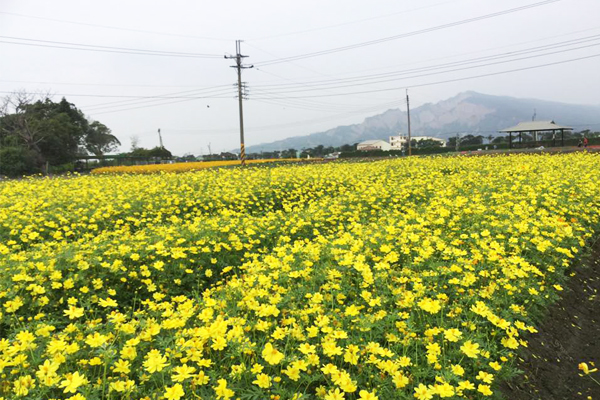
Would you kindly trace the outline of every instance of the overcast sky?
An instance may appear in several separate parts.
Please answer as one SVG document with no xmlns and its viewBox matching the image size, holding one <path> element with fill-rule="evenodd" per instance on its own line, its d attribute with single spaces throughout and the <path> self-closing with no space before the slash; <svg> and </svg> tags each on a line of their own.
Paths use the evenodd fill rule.
<svg viewBox="0 0 600 400">
<path fill-rule="evenodd" d="M 207 154 L 209 143 L 214 153 L 239 147 L 239 121 L 234 62 L 222 56 L 235 54 L 235 39 L 241 39 L 245 63 L 256 67 L 243 71 L 243 81 L 247 83 L 248 98 L 244 103 L 246 146 L 356 123 L 391 108 L 406 109 L 404 88 L 410 88 L 411 106 L 443 100 L 467 89 L 495 95 L 537 98 L 583 104 L 600 104 L 600 21 L 600 1 L 596 0 L 412 0 L 278 1 L 106 0 L 100 1 L 52 0 L 0 0 L 0 94 L 20 89 L 55 93 L 55 101 L 64 95 L 90 118 L 105 123 L 122 142 L 122 150 L 129 150 L 132 136 L 137 136 L 142 147 L 158 146 L 157 128 L 161 128 L 165 146 L 175 154 Z M 518 69 L 525 70 L 470 79 L 466 78 Z"/>
</svg>

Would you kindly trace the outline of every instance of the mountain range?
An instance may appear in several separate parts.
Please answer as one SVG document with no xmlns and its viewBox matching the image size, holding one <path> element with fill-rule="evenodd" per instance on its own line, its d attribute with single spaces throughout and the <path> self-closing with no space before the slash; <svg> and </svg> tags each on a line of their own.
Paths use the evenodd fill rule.
<svg viewBox="0 0 600 400">
<path fill-rule="evenodd" d="M 533 99 L 490 95 L 469 91 L 434 104 L 428 103 L 411 110 L 411 131 L 413 136 L 431 136 L 441 138 L 447 138 L 458 133 L 480 134 L 486 136 L 495 135 L 501 129 L 513 126 L 520 122 L 530 121 L 535 110 L 537 120 L 554 120 L 557 124 L 572 127 L 577 131 L 600 128 L 600 106 L 580 105 Z M 327 131 L 292 137 L 272 142 L 247 147 L 247 152 L 273 151 L 293 148 L 298 150 L 322 145 L 335 147 L 375 139 L 387 140 L 389 136 L 407 133 L 407 113 L 398 109 L 390 109 L 381 114 L 366 118 L 362 123 L 332 128 Z"/>
</svg>

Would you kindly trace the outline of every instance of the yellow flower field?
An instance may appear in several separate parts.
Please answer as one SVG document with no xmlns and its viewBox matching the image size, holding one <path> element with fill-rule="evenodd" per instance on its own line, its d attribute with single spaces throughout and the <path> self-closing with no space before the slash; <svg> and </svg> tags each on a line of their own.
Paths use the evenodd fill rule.
<svg viewBox="0 0 600 400">
<path fill-rule="evenodd" d="M 238 166 L 242 163 L 238 160 L 228 160 L 226 161 L 212 161 L 190 162 L 167 164 L 151 164 L 145 165 L 123 166 L 100 167 L 92 170 L 92 174 L 120 173 L 132 173 L 139 174 L 163 172 L 185 172 L 217 167 Z M 246 160 L 246 164 L 260 164 L 278 162 L 293 162 L 306 161 L 306 159 L 260 159 L 256 160 Z"/>
<path fill-rule="evenodd" d="M 560 155 L 518 155 L 493 157 L 415 158 L 367 163 L 284 165 L 271 168 L 221 169 L 147 175 L 106 175 L 0 182 L 0 398 L 11 399 L 326 399 L 481 399 L 495 397 L 499 382 L 514 374 L 513 359 L 529 333 L 535 333 L 543 308 L 557 296 L 588 241 L 597 233 L 600 214 L 600 158 L 592 153 Z"/>
</svg>

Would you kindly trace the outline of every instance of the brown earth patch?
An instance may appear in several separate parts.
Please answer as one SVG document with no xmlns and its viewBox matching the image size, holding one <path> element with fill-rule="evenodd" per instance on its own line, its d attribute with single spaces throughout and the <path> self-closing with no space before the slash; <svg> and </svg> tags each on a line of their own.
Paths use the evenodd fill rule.
<svg viewBox="0 0 600 400">
<path fill-rule="evenodd" d="M 579 363 L 585 362 L 592 368 L 589 362 L 594 362 L 600 370 L 600 239 L 594 245 L 590 253 L 574 270 L 574 276 L 570 277 L 559 301 L 551 306 L 537 333 L 527 338 L 529 345 L 520 352 L 516 367 L 524 373 L 501 385 L 501 391 L 508 400 L 547 400 L 600 399 L 600 386 L 587 376 L 580 376 Z M 600 371 L 590 375 L 600 382 Z"/>
</svg>

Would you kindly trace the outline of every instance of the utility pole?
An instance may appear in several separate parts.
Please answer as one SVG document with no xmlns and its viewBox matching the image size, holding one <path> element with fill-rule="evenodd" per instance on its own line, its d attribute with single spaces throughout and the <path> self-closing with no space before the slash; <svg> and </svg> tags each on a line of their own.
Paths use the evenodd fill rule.
<svg viewBox="0 0 600 400">
<path fill-rule="evenodd" d="M 536 118 L 536 110 L 534 107 L 534 112 L 532 118 L 532 122 L 534 122 Z M 534 131 L 534 142 L 537 142 L 537 131 Z"/>
<path fill-rule="evenodd" d="M 411 136 L 411 131 L 410 112 L 409 97 L 408 93 L 408 89 L 406 89 L 407 108 L 408 128 L 408 155 L 410 156 L 412 155 Z"/>
<path fill-rule="evenodd" d="M 236 59 L 236 65 L 230 67 L 237 68 L 238 80 L 237 86 L 238 88 L 239 113 L 240 127 L 240 152 L 241 166 L 245 165 L 245 150 L 244 137 L 243 114 L 243 98 L 242 91 L 241 70 L 246 69 L 253 68 L 253 65 L 246 66 L 242 64 L 242 59 L 249 56 L 241 55 L 241 40 L 236 40 L 236 56 L 225 56 L 225 59 Z"/>
<path fill-rule="evenodd" d="M 164 148 L 161 134 L 161 130 L 159 127 L 158 132 L 160 144 L 160 148 Z"/>
</svg>

